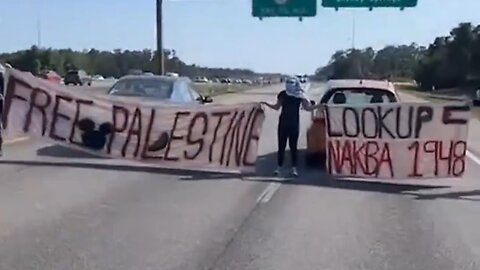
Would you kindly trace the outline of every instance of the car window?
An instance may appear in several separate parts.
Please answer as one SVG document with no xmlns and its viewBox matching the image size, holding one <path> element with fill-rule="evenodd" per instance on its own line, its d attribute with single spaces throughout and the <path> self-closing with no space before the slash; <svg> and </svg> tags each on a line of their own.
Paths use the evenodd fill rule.
<svg viewBox="0 0 480 270">
<path fill-rule="evenodd" d="M 174 102 L 182 103 L 186 103 L 194 101 L 190 91 L 189 84 L 185 81 L 180 81 L 182 80 L 178 81 L 174 84 L 173 94 L 172 92 L 171 100 Z"/>
<path fill-rule="evenodd" d="M 108 94 L 112 95 L 127 96 L 133 96 L 148 97 L 158 99 L 169 99 L 172 93 L 173 82 L 165 80 L 155 79 L 143 79 L 128 79 L 122 80 L 116 83 L 110 90 Z"/>
<path fill-rule="evenodd" d="M 196 88 L 194 83 L 189 83 L 188 86 L 189 86 L 189 90 L 193 100 L 198 100 L 196 99 L 200 98 L 200 94 L 198 93 L 197 88 Z"/>
<path fill-rule="evenodd" d="M 397 102 L 396 98 L 394 94 L 387 90 L 375 89 L 337 89 L 329 93 L 327 104 L 355 104 L 378 103 L 386 103 Z"/>
</svg>

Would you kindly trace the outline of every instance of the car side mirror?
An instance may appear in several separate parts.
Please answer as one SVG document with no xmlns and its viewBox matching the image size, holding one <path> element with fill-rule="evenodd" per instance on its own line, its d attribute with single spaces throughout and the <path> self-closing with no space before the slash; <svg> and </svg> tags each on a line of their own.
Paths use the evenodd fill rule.
<svg viewBox="0 0 480 270">
<path fill-rule="evenodd" d="M 212 97 L 210 96 L 203 96 L 202 99 L 203 103 L 212 103 L 213 101 Z"/>
</svg>

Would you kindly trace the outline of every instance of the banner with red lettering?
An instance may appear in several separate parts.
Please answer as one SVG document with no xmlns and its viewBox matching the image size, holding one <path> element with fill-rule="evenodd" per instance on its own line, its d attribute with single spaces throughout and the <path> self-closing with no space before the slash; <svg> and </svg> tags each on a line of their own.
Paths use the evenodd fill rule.
<svg viewBox="0 0 480 270">
<path fill-rule="evenodd" d="M 73 89 L 35 77 L 31 74 L 11 69 L 7 72 L 7 82 L 4 111 L 2 121 L 6 130 L 5 137 L 10 138 L 25 136 L 46 138 L 68 146 L 78 147 L 101 156 L 130 159 L 170 167 L 196 169 L 222 169 L 239 171 L 251 171 L 256 163 L 258 142 L 264 118 L 264 113 L 259 105 L 254 103 L 231 105 L 200 104 L 180 106 L 160 101 L 140 101 L 134 102 L 132 98 L 124 97 L 114 99 L 105 95 L 94 95 L 82 93 L 82 88 Z"/>
<path fill-rule="evenodd" d="M 465 102 L 455 102 L 442 104 L 422 103 L 401 103 L 327 106 L 326 110 L 327 142 L 327 167 L 330 174 L 353 177 L 384 179 L 432 178 L 441 178 L 462 177 L 465 171 L 465 160 L 467 147 L 468 124 L 472 107 Z"/>
</svg>

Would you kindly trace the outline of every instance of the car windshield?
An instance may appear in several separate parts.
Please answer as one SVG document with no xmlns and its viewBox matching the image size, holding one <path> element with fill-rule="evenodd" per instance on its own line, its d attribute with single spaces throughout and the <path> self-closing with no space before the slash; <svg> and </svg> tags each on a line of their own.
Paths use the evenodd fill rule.
<svg viewBox="0 0 480 270">
<path fill-rule="evenodd" d="M 329 93 L 328 98 L 327 104 L 354 104 L 377 103 L 389 103 L 397 101 L 395 95 L 391 92 L 387 90 L 377 89 L 367 89 L 344 88 L 336 89 Z"/>
<path fill-rule="evenodd" d="M 140 78 L 138 79 L 125 79 L 118 82 L 113 86 L 109 92 L 109 95 L 124 96 L 132 96 L 149 97 L 159 99 L 169 99 L 171 95 L 173 86 L 173 81 L 154 78 Z"/>
</svg>

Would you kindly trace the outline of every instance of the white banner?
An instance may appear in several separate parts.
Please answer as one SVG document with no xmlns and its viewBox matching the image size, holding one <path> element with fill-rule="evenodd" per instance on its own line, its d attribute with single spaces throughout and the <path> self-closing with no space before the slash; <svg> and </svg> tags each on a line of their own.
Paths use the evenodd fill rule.
<svg viewBox="0 0 480 270">
<path fill-rule="evenodd" d="M 158 102 L 133 102 L 130 98 L 112 99 L 106 96 L 92 96 L 81 92 L 83 88 L 73 89 L 35 77 L 31 74 L 10 69 L 7 73 L 7 84 L 4 113 L 2 119 L 6 132 L 5 137 L 10 138 L 26 136 L 47 138 L 68 146 L 80 147 L 84 150 L 107 157 L 131 159 L 163 166 L 182 168 L 204 168 L 251 171 L 256 163 L 258 142 L 264 118 L 264 113 L 259 105 L 254 103 L 231 105 L 205 105 L 181 106 Z"/>
<path fill-rule="evenodd" d="M 330 174 L 352 177 L 387 179 L 427 178 L 439 178 L 462 177 L 465 171 L 465 161 L 467 146 L 468 122 L 472 108 L 466 102 L 441 104 L 421 103 L 410 103 L 372 104 L 348 106 L 349 105 L 330 106 L 326 107 L 327 135 L 327 167 Z"/>
</svg>

